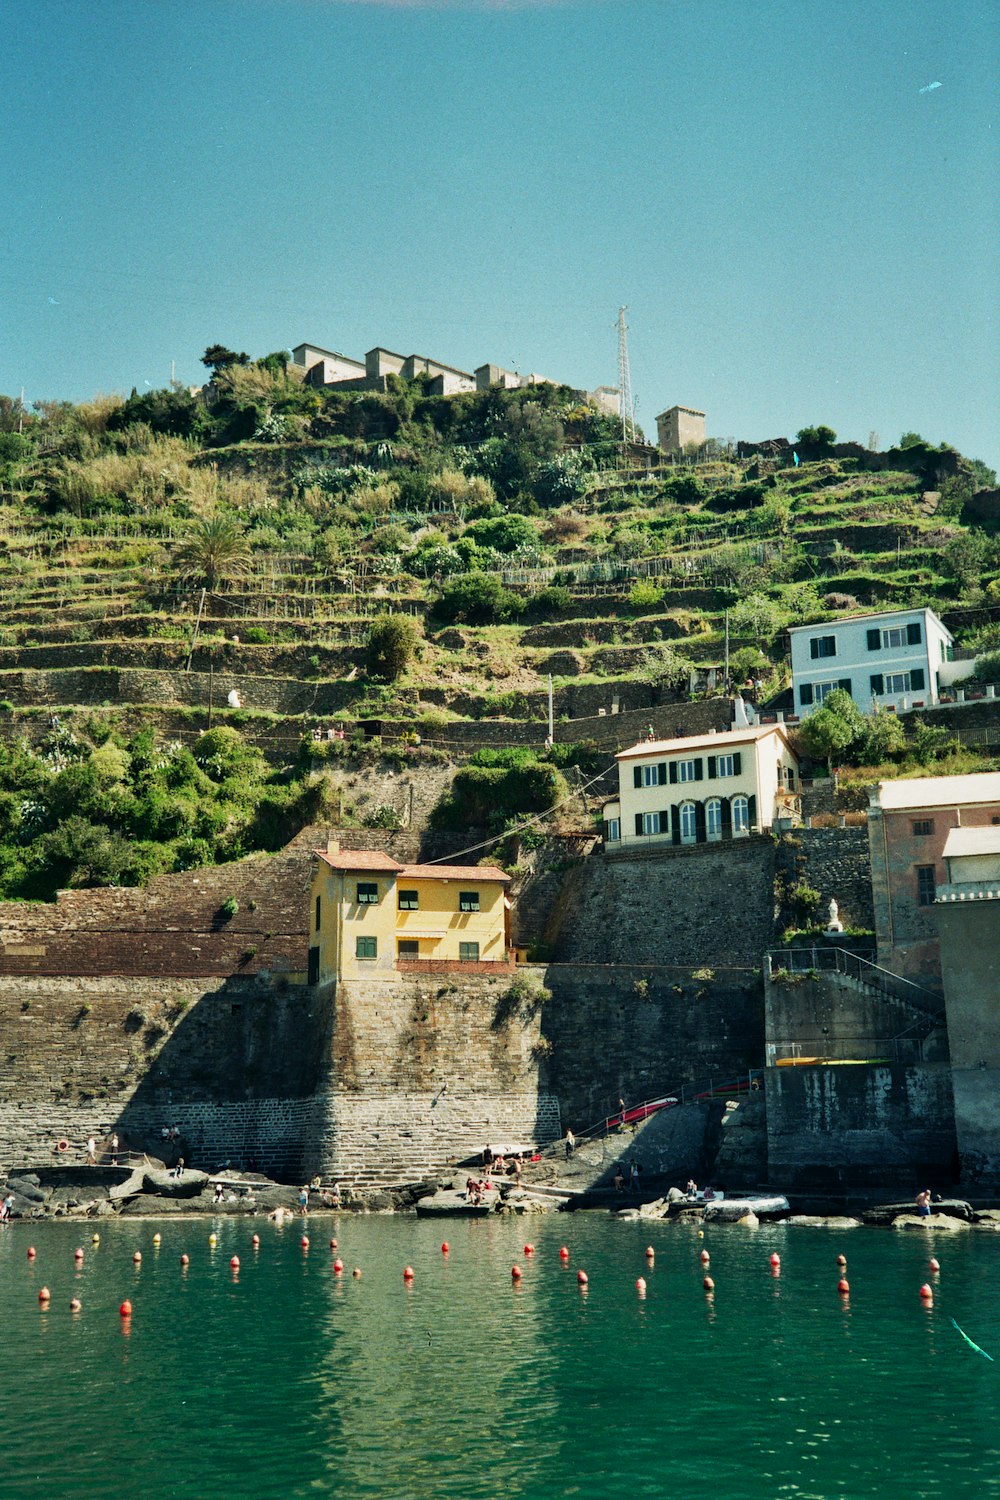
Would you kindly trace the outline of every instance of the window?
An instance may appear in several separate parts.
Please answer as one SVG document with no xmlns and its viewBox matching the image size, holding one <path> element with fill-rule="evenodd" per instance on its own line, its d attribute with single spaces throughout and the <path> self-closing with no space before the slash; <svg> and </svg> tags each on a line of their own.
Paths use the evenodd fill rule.
<svg viewBox="0 0 1000 1500">
<path fill-rule="evenodd" d="M 459 947 L 459 957 L 461 962 L 479 962 L 480 949 L 478 942 L 460 942 Z"/>
<path fill-rule="evenodd" d="M 851 694 L 851 679 L 830 680 L 813 684 L 814 701 L 819 704 L 823 703 L 828 695 L 838 689 Z"/>
<path fill-rule="evenodd" d="M 356 940 L 356 958 L 360 960 L 372 960 L 377 958 L 377 939 L 374 937 L 365 937 L 359 936 Z"/>
<path fill-rule="evenodd" d="M 738 776 L 742 774 L 742 755 L 739 751 L 726 755 L 711 756 L 707 757 L 708 775 L 709 779 L 713 779 L 732 776 Z"/>
<path fill-rule="evenodd" d="M 921 669 L 914 669 L 908 672 L 873 674 L 870 679 L 871 692 L 875 697 L 899 695 L 925 690 L 925 672 Z"/>
<path fill-rule="evenodd" d="M 463 912 L 478 912 L 480 909 L 480 900 L 478 891 L 460 891 L 459 896 L 459 909 Z"/>
<path fill-rule="evenodd" d="M 703 761 L 699 758 L 682 761 L 678 763 L 678 781 L 683 783 L 703 780 Z"/>
<path fill-rule="evenodd" d="M 317 895 L 315 902 L 315 927 L 318 932 L 321 925 L 321 896 Z"/>
<path fill-rule="evenodd" d="M 934 904 L 936 892 L 936 867 L 932 865 L 916 866 L 917 884 L 917 900 L 919 906 L 928 906 Z"/>
<path fill-rule="evenodd" d="M 832 635 L 810 638 L 810 655 L 811 659 L 827 658 L 836 656 L 836 637 Z"/>
<path fill-rule="evenodd" d="M 925 836 L 932 835 L 934 831 L 934 823 L 933 819 L 919 819 L 912 822 L 912 832 L 914 836 Z"/>
<path fill-rule="evenodd" d="M 684 802 L 680 808 L 681 843 L 695 843 L 697 836 L 697 829 L 695 805 L 693 802 Z"/>
<path fill-rule="evenodd" d="M 656 764 L 651 765 L 645 765 L 640 768 L 641 774 L 641 786 L 646 787 L 655 786 L 660 784 L 660 767 Z"/>
<path fill-rule="evenodd" d="M 706 838 L 710 841 L 720 841 L 722 836 L 722 810 L 721 799 L 713 798 L 706 803 Z"/>
<path fill-rule="evenodd" d="M 734 836 L 749 833 L 749 807 L 748 798 L 744 796 L 738 796 L 733 798 L 731 806 L 732 812 L 732 832 Z"/>
<path fill-rule="evenodd" d="M 620 841 L 620 821 L 617 817 L 606 821 L 606 842 Z"/>
<path fill-rule="evenodd" d="M 378 883 L 374 882 L 358 882 L 356 897 L 358 905 L 371 904 L 377 904 L 379 899 Z"/>
<path fill-rule="evenodd" d="M 636 835 L 641 836 L 649 836 L 668 831 L 666 824 L 668 814 L 652 813 L 636 814 Z"/>
<path fill-rule="evenodd" d="M 868 651 L 893 649 L 897 650 L 907 646 L 918 645 L 922 643 L 922 630 L 920 622 L 912 622 L 908 624 L 883 628 L 873 627 L 866 631 Z"/>
<path fill-rule="evenodd" d="M 398 942 L 398 958 L 415 958 L 419 956 L 419 941 L 412 939 L 400 939 Z"/>
<path fill-rule="evenodd" d="M 419 895 L 417 890 L 401 890 L 398 891 L 398 909 L 402 911 L 419 910 Z"/>
</svg>

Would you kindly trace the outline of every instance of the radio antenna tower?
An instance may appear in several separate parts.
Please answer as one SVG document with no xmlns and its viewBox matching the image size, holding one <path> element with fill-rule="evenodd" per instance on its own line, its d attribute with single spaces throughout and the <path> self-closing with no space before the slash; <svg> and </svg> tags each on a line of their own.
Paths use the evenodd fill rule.
<svg viewBox="0 0 1000 1500">
<path fill-rule="evenodd" d="M 623 305 L 619 308 L 618 321 L 619 347 L 619 382 L 620 412 L 622 428 L 622 441 L 626 443 L 634 440 L 635 432 L 635 409 L 632 391 L 627 337 L 628 327 L 625 320 L 627 307 Z"/>
</svg>

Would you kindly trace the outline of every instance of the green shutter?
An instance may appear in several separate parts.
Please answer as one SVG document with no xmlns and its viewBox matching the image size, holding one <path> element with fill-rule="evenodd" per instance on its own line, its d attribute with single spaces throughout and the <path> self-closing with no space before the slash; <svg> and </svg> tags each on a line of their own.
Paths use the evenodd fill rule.
<svg viewBox="0 0 1000 1500">
<path fill-rule="evenodd" d="M 681 829 L 679 807 L 675 805 L 670 808 L 670 817 L 672 842 L 676 845 L 681 844 Z"/>
<path fill-rule="evenodd" d="M 717 779 L 717 757 L 713 755 L 707 757 L 708 779 Z"/>
<path fill-rule="evenodd" d="M 643 816 L 640 812 L 635 815 L 635 830 L 636 836 L 642 836 L 643 832 Z"/>
<path fill-rule="evenodd" d="M 838 687 L 850 696 L 852 692 L 852 678 L 847 678 L 838 680 Z"/>
<path fill-rule="evenodd" d="M 813 685 L 806 683 L 800 684 L 800 704 L 804 706 L 813 704 Z"/>
<path fill-rule="evenodd" d="M 666 763 L 659 763 L 657 768 L 658 774 L 658 785 L 665 785 L 667 781 L 667 768 Z"/>
<path fill-rule="evenodd" d="M 697 782 L 703 780 L 703 761 L 701 757 L 697 757 L 694 762 L 694 778 Z"/>
<path fill-rule="evenodd" d="M 923 669 L 912 669 L 910 673 L 910 684 L 911 690 L 920 691 L 924 689 L 925 685 L 925 675 Z"/>
<path fill-rule="evenodd" d="M 678 771 L 676 762 L 671 762 L 669 765 L 669 784 L 676 784 L 678 779 Z"/>
<path fill-rule="evenodd" d="M 696 842 L 701 843 L 706 842 L 706 812 L 704 803 L 699 801 L 694 804 L 695 808 L 695 832 Z"/>
<path fill-rule="evenodd" d="M 633 780 L 634 788 L 638 789 L 641 788 L 642 782 L 642 776 L 641 767 L 637 765 L 633 769 Z"/>
<path fill-rule="evenodd" d="M 907 624 L 907 644 L 921 644 L 922 640 L 922 634 L 920 622 L 912 622 Z"/>
<path fill-rule="evenodd" d="M 742 752 L 735 752 L 733 756 L 734 766 L 734 775 L 738 776 L 742 774 Z"/>
<path fill-rule="evenodd" d="M 870 687 L 871 691 L 874 696 L 882 696 L 884 688 L 884 678 L 882 674 L 872 674 L 870 678 Z"/>
<path fill-rule="evenodd" d="M 732 836 L 732 815 L 731 800 L 728 798 L 721 798 L 721 823 L 722 837 L 729 840 Z"/>
<path fill-rule="evenodd" d="M 752 830 L 756 822 L 757 816 L 757 800 L 756 795 L 751 795 L 748 800 L 748 820 L 749 828 Z"/>
<path fill-rule="evenodd" d="M 872 628 L 867 630 L 867 649 L 870 651 L 876 651 L 881 649 L 881 631 L 877 628 Z"/>
</svg>

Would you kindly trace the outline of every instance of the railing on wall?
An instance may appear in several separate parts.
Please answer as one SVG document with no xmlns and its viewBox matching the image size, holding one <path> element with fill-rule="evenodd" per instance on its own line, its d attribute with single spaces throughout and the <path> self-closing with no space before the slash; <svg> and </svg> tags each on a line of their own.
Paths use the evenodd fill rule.
<svg viewBox="0 0 1000 1500">
<path fill-rule="evenodd" d="M 874 962 L 873 958 L 835 946 L 823 947 L 813 946 L 772 951 L 765 956 L 768 972 L 772 978 L 782 972 L 793 974 L 806 974 L 810 972 L 838 972 L 890 998 L 902 1001 L 932 1017 L 943 1016 L 943 1004 L 940 996 L 926 987 L 886 969 Z"/>
</svg>

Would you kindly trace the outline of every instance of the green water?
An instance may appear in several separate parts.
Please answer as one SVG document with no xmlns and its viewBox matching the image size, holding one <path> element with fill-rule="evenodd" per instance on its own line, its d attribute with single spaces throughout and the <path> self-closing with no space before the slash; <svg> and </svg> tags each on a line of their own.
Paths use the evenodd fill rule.
<svg viewBox="0 0 1000 1500">
<path fill-rule="evenodd" d="M 100 1225 L 101 1245 L 91 1249 L 89 1224 L 17 1225 L 0 1230 L 0 1293 L 4 1353 L 0 1395 L 0 1493 L 4 1500 L 89 1500 L 93 1497 L 377 1497 L 381 1500 L 496 1497 L 764 1497 L 963 1496 L 1000 1494 L 1000 1236 L 941 1236 L 931 1252 L 922 1235 L 771 1228 L 710 1230 L 616 1223 L 596 1214 L 463 1224 L 346 1216 L 310 1221 L 311 1249 L 300 1248 L 301 1227 L 206 1219 Z M 919 1303 L 929 1252 L 943 1268 L 932 1310 Z M 836 1253 L 849 1257 L 850 1303 L 838 1298 Z M 706 1301 L 698 1255 L 707 1244 L 717 1292 Z M 999 1360 L 992 1365 L 962 1342 L 949 1316 Z M 328 1241 L 335 1232 L 347 1271 L 336 1278 Z M 135 1312 L 124 1328 L 117 1307 L 126 1295 Z M 774 1280 L 767 1260 L 774 1249 L 782 1256 L 781 1276 Z M 40 1312 L 36 1290 L 51 1287 L 51 1307 Z M 515 1259 L 525 1268 L 519 1291 L 509 1277 Z M 655 1269 L 646 1269 L 645 1244 L 656 1246 Z M 640 1301 L 634 1280 L 645 1274 L 649 1293 Z M 579 1266 L 590 1276 L 586 1295 L 576 1285 Z M 409 1290 L 401 1278 L 407 1262 L 417 1273 Z M 561 1242 L 572 1250 L 568 1269 L 557 1257 Z M 227 1263 L 235 1252 L 243 1263 L 235 1280 Z M 82 1269 L 73 1269 L 76 1245 L 87 1251 Z"/>
</svg>

